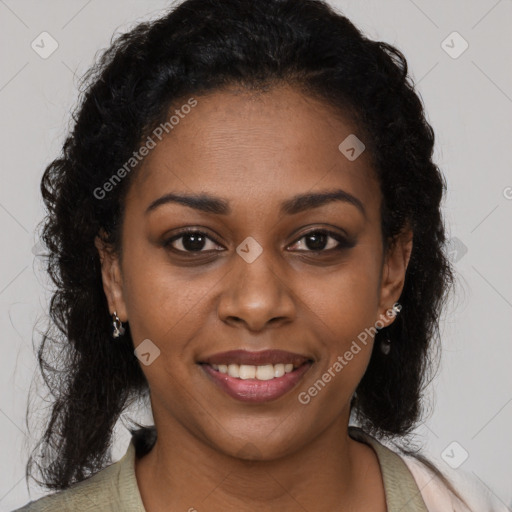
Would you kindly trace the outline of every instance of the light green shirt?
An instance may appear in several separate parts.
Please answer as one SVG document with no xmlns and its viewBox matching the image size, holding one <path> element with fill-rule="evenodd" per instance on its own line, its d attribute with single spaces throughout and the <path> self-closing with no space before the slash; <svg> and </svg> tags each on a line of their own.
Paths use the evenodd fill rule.
<svg viewBox="0 0 512 512">
<path fill-rule="evenodd" d="M 136 451 L 133 437 L 125 454 L 119 461 L 83 481 L 75 484 L 65 490 L 38 499 L 13 512 L 141 512 L 145 512 L 135 475 L 135 463 Z M 357 427 L 349 427 L 349 433 L 352 438 L 370 445 L 376 452 L 383 477 L 388 512 L 428 512 L 418 487 L 412 474 L 400 456 Z"/>
</svg>

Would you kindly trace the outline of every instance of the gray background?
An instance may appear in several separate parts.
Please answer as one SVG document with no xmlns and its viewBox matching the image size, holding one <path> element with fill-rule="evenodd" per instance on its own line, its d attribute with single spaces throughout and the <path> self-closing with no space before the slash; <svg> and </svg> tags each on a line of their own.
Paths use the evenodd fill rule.
<svg viewBox="0 0 512 512">
<path fill-rule="evenodd" d="M 447 454 L 453 462 L 470 455 L 456 471 L 470 473 L 509 507 L 512 503 L 512 380 L 510 366 L 512 359 L 512 241 L 512 182 L 510 145 L 512 102 L 511 46 L 512 0 L 388 0 L 338 1 L 334 4 L 370 37 L 392 43 L 404 52 L 437 136 L 436 159 L 446 176 L 449 189 L 444 208 L 458 279 L 458 289 L 443 317 L 443 358 L 441 368 L 430 389 L 430 413 L 417 431 L 418 440 L 443 471 L 448 471 Z M 0 412 L 1 451 L 0 488 L 0 510 L 8 511 L 44 494 L 32 483 L 30 497 L 24 480 L 24 465 L 41 429 L 38 425 L 45 411 L 38 408 L 30 422 L 31 436 L 27 432 L 25 413 L 28 402 L 42 408 L 40 383 L 29 388 L 36 366 L 31 339 L 40 340 L 36 330 L 43 328 L 51 287 L 36 256 L 39 248 L 35 229 L 43 214 L 38 184 L 44 167 L 58 155 L 70 121 L 69 111 L 76 101 L 78 80 L 116 31 L 126 31 L 137 21 L 158 16 L 169 1 L 0 0 L 0 104 L 1 108 L 0 219 L 2 246 L 0 253 L 0 327 L 1 331 Z M 45 30 L 58 42 L 58 49 L 45 60 L 30 46 Z M 120 424 L 114 453 L 117 458 L 125 451 L 129 433 Z M 450 34 L 456 30 L 470 46 L 459 56 L 464 40 Z M 150 418 L 147 412 L 130 411 L 139 419 Z M 47 38 L 44 47 L 51 48 Z"/>
</svg>

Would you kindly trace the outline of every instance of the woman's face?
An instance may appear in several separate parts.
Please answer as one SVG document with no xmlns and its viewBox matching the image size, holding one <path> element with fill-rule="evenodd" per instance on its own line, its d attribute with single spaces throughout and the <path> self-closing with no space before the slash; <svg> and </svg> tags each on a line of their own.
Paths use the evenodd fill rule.
<svg viewBox="0 0 512 512">
<path fill-rule="evenodd" d="M 338 145 L 352 134 L 359 135 L 349 121 L 334 115 L 331 108 L 286 86 L 259 95 L 229 90 L 195 97 L 197 103 L 151 151 L 138 171 L 128 193 L 122 232 L 122 262 L 102 251 L 104 288 L 112 311 L 116 310 L 121 320 L 129 322 L 135 348 L 141 344 L 141 365 L 151 389 L 152 409 L 157 428 L 190 435 L 218 451 L 235 456 L 251 443 L 253 454 L 244 456 L 269 459 L 299 450 L 329 428 L 348 424 L 349 402 L 368 365 L 373 343 L 371 327 L 387 325 L 394 320 L 387 312 L 400 296 L 411 247 L 410 236 L 404 236 L 388 255 L 383 254 L 380 211 L 381 195 L 366 152 L 354 159 L 350 149 L 343 154 Z M 169 194 L 204 198 L 200 201 L 170 200 Z M 200 232 L 200 236 L 180 233 L 184 228 Z M 321 200 L 324 193 L 337 195 L 337 199 Z"/>
</svg>

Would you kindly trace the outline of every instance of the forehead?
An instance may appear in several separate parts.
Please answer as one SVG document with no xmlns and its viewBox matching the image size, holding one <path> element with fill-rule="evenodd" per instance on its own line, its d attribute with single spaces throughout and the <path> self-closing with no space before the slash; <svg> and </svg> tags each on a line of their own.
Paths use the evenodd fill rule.
<svg viewBox="0 0 512 512">
<path fill-rule="evenodd" d="M 364 152 L 354 160 L 349 160 L 339 148 L 340 144 L 348 138 L 356 136 L 357 129 L 353 123 L 327 104 L 303 94 L 287 85 L 259 93 L 230 89 L 194 97 L 197 103 L 194 108 L 181 111 L 179 106 L 174 106 L 168 116 L 180 113 L 178 122 L 162 140 L 155 139 L 156 144 L 142 163 L 133 182 L 127 199 L 146 206 L 159 196 L 171 191 L 202 192 L 229 198 L 236 204 L 245 204 L 249 199 L 260 204 L 283 200 L 291 196 L 309 191 L 340 188 L 356 196 L 364 203 L 379 202 L 380 191 L 368 154 Z"/>
</svg>

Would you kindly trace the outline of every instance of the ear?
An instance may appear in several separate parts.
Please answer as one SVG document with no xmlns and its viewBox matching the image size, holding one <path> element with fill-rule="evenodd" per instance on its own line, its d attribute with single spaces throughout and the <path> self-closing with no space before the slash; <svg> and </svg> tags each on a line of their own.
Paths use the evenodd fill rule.
<svg viewBox="0 0 512 512">
<path fill-rule="evenodd" d="M 413 245 L 413 233 L 408 224 L 390 244 L 384 258 L 380 289 L 379 318 L 385 327 L 391 324 L 397 316 L 391 313 L 391 309 L 394 303 L 398 302 L 404 286 L 407 267 L 409 263 Z"/>
<path fill-rule="evenodd" d="M 118 256 L 109 244 L 105 240 L 103 229 L 98 237 L 97 235 L 94 243 L 99 253 L 101 265 L 103 287 L 108 303 L 110 314 L 116 311 L 118 316 L 122 322 L 128 321 L 126 307 L 123 295 L 123 282 L 120 264 Z"/>
</svg>

